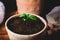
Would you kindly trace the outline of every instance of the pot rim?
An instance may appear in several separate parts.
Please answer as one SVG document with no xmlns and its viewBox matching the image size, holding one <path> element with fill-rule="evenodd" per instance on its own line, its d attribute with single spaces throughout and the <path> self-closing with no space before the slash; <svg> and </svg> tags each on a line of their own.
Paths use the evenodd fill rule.
<svg viewBox="0 0 60 40">
<path fill-rule="evenodd" d="M 45 31 L 47 27 L 47 23 L 44 18 L 38 15 L 34 14 L 31 15 L 34 15 L 40 19 L 44 24 L 45 25 L 43 29 L 40 31 L 36 33 L 28 35 L 19 34 L 15 33 L 9 29 L 8 30 L 7 22 L 12 18 L 20 15 L 19 13 L 18 15 L 14 15 L 8 18 L 5 23 L 5 27 L 7 31 L 9 31 L 14 34 L 20 36 L 34 36 L 40 34 Z M 27 12 L 27 14 L 28 14 L 28 13 Z"/>
</svg>

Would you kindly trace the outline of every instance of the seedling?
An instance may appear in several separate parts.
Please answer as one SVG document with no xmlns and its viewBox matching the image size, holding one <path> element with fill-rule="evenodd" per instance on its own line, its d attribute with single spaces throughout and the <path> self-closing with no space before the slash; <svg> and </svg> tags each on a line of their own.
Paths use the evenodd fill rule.
<svg viewBox="0 0 60 40">
<path fill-rule="evenodd" d="M 19 16 L 22 17 L 22 20 L 25 21 L 29 19 L 36 20 L 37 19 L 36 16 L 35 16 L 31 14 L 28 14 L 24 13 Z"/>
</svg>

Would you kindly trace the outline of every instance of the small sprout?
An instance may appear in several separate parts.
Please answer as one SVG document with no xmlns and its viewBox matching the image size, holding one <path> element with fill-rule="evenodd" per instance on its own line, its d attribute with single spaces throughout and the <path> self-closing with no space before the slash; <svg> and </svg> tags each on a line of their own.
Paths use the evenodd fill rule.
<svg viewBox="0 0 60 40">
<path fill-rule="evenodd" d="M 22 17 L 22 20 L 25 21 L 28 19 L 27 14 L 24 13 L 19 16 Z"/>
<path fill-rule="evenodd" d="M 22 18 L 23 21 L 26 21 L 28 19 Z"/>
<path fill-rule="evenodd" d="M 29 19 L 36 20 L 36 16 L 30 14 L 26 14 L 24 13 L 19 16 L 22 17 L 22 20 L 25 21 Z"/>
</svg>

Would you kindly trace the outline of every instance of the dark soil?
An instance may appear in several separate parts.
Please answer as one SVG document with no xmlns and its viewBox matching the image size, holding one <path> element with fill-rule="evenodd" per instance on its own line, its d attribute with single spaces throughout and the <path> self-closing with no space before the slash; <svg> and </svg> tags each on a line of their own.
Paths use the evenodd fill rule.
<svg viewBox="0 0 60 40">
<path fill-rule="evenodd" d="M 28 35 L 36 33 L 40 31 L 44 28 L 44 24 L 42 22 L 38 17 L 37 20 L 33 20 L 29 19 L 26 21 L 21 20 L 21 17 L 15 17 L 11 19 L 10 19 L 7 24 L 8 28 L 12 31 L 19 34 Z"/>
</svg>

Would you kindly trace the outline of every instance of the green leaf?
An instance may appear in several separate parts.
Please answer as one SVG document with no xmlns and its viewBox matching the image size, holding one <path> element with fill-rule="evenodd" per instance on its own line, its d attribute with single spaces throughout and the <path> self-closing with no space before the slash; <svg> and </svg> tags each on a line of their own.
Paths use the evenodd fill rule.
<svg viewBox="0 0 60 40">
<path fill-rule="evenodd" d="M 36 16 L 30 14 L 29 17 L 30 19 L 35 20 L 37 19 Z"/>
<path fill-rule="evenodd" d="M 24 13 L 19 16 L 21 17 L 25 17 L 27 15 Z"/>
<path fill-rule="evenodd" d="M 24 13 L 19 16 L 22 17 L 22 20 L 25 21 L 28 19 L 28 14 Z"/>
</svg>

